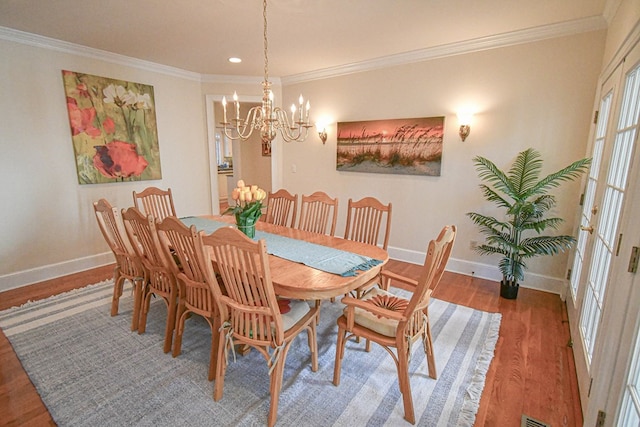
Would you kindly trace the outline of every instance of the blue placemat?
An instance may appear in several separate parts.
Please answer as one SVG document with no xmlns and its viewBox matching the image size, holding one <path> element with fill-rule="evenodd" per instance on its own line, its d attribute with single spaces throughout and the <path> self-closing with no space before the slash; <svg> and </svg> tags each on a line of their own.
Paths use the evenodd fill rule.
<svg viewBox="0 0 640 427">
<path fill-rule="evenodd" d="M 343 276 L 355 276 L 360 271 L 366 271 L 383 261 L 358 254 L 287 237 L 256 230 L 254 240 L 265 239 L 268 253 L 281 258 L 300 263 L 319 270 Z M 211 233 L 222 227 L 233 226 L 232 224 L 198 217 L 185 217 L 180 220 L 187 226 L 195 225 L 197 230 Z"/>
</svg>

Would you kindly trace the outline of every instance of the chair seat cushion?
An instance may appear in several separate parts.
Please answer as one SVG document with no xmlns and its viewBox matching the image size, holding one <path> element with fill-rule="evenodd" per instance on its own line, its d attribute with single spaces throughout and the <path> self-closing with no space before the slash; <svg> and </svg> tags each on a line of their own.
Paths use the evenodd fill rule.
<svg viewBox="0 0 640 427">
<path fill-rule="evenodd" d="M 356 307 L 354 311 L 355 315 L 354 319 L 356 324 L 365 327 L 383 335 L 391 337 L 395 337 L 398 324 L 397 320 L 381 317 L 377 315 L 360 308 Z M 377 288 L 373 288 L 360 299 L 364 301 L 368 301 L 372 304 L 393 311 L 403 312 L 408 305 L 409 301 L 403 298 L 397 296 L 390 292 Z"/>
<path fill-rule="evenodd" d="M 283 326 L 285 331 L 291 328 L 310 311 L 310 308 L 306 301 L 298 300 L 290 300 L 289 305 L 289 311 L 282 314 Z"/>
</svg>

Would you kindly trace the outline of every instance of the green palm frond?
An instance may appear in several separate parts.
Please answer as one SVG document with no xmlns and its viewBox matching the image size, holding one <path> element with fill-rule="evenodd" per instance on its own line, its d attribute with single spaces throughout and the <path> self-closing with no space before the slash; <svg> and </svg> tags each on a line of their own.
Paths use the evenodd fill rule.
<svg viewBox="0 0 640 427">
<path fill-rule="evenodd" d="M 529 189 L 525 195 L 528 197 L 538 194 L 542 194 L 552 188 L 557 188 L 561 183 L 573 180 L 578 177 L 583 173 L 587 171 L 591 162 L 591 158 L 586 158 L 577 161 L 566 167 L 554 173 L 550 174 L 541 180 L 534 186 Z"/>
<path fill-rule="evenodd" d="M 534 186 L 539 178 L 540 172 L 542 165 L 542 161 L 538 152 L 530 148 L 518 154 L 513 164 L 508 173 L 509 179 L 512 184 L 515 191 L 519 196 L 520 200 L 526 192 Z"/>
<path fill-rule="evenodd" d="M 508 252 L 501 248 L 482 244 L 484 245 L 478 245 L 475 249 L 476 252 L 482 255 L 489 255 L 493 254 L 508 255 Z"/>
<path fill-rule="evenodd" d="M 523 258 L 530 258 L 539 255 L 551 255 L 556 254 L 572 247 L 576 240 L 573 236 L 562 235 L 560 236 L 540 236 L 523 239 L 520 243 L 520 249 Z"/>
<path fill-rule="evenodd" d="M 526 268 L 526 264 L 522 261 L 509 257 L 504 257 L 499 263 L 499 268 L 504 277 L 506 281 L 520 281 L 524 279 L 524 272 Z"/>
<path fill-rule="evenodd" d="M 504 222 L 500 221 L 493 217 L 487 216 L 477 213 L 470 212 L 470 213 L 465 214 L 470 217 L 475 224 L 483 228 L 494 230 L 498 233 L 504 229 L 509 227 L 509 224 Z"/>
<path fill-rule="evenodd" d="M 533 202 L 533 203 L 546 211 L 550 210 L 552 208 L 556 205 L 556 200 L 555 196 L 547 194 L 543 194 L 536 198 Z"/>
<path fill-rule="evenodd" d="M 487 185 L 481 184 L 480 187 L 486 200 L 496 203 L 497 206 L 502 207 L 509 209 L 511 208 L 512 204 L 501 196 L 494 190 Z"/>
<path fill-rule="evenodd" d="M 533 230 L 539 233 L 543 232 L 545 229 L 550 228 L 557 229 L 558 227 L 564 220 L 561 218 L 553 217 L 555 218 L 547 218 L 537 221 L 533 221 L 527 222 L 522 225 L 523 230 Z"/>
<path fill-rule="evenodd" d="M 514 250 L 513 240 L 511 234 L 507 232 L 502 233 L 494 234 L 489 235 L 485 233 L 486 237 L 486 243 L 498 247 L 503 248 L 506 250 L 513 252 Z"/>
<path fill-rule="evenodd" d="M 480 178 L 493 186 L 500 191 L 512 197 L 515 193 L 509 179 L 506 174 L 499 169 L 493 162 L 481 156 L 477 156 L 473 160 L 476 166 L 476 169 Z"/>
</svg>

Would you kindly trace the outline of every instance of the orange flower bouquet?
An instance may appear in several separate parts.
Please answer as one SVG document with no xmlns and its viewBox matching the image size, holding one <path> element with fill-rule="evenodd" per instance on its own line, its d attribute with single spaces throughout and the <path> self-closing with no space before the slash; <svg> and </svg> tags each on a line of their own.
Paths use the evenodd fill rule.
<svg viewBox="0 0 640 427">
<path fill-rule="evenodd" d="M 235 215 L 237 227 L 245 234 L 252 239 L 255 235 L 255 224 L 262 214 L 263 201 L 266 197 L 266 192 L 255 185 L 246 186 L 243 180 L 237 181 L 237 187 L 232 190 L 232 198 L 235 202 L 235 206 L 229 207 L 223 214 L 231 214 Z"/>
</svg>

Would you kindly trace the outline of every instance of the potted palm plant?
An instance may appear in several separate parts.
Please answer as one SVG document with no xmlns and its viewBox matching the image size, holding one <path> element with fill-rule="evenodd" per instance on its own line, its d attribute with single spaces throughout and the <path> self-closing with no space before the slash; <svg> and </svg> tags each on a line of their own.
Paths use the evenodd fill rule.
<svg viewBox="0 0 640 427">
<path fill-rule="evenodd" d="M 535 150 L 531 148 L 519 153 L 509 170 L 505 172 L 501 170 L 491 161 L 478 155 L 473 160 L 482 183 L 480 187 L 486 200 L 494 203 L 505 210 L 504 220 L 474 212 L 466 213 L 485 236 L 485 243 L 477 246 L 476 251 L 482 255 L 502 254 L 499 266 L 502 276 L 500 296 L 510 299 L 517 298 L 519 282 L 523 280 L 527 259 L 539 256 L 556 254 L 572 247 L 576 239 L 569 235 L 542 235 L 547 228 L 555 229 L 565 220 L 557 217 L 548 217 L 548 213 L 556 205 L 556 198 L 548 192 L 564 182 L 573 180 L 588 169 L 591 159 L 587 158 L 576 161 L 565 167 L 540 179 L 542 164 L 541 155 Z"/>
</svg>

